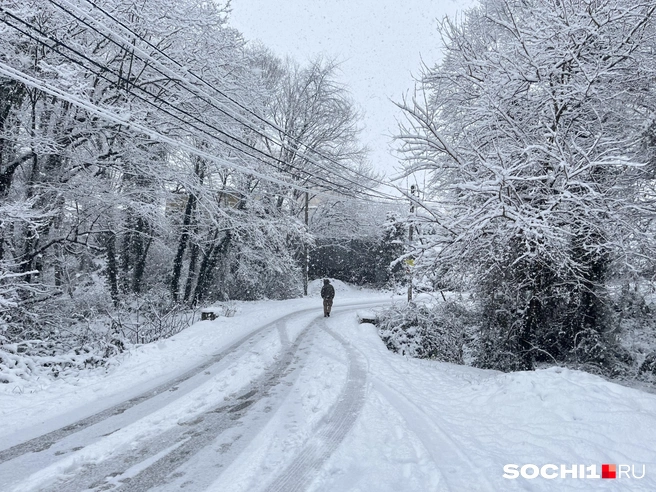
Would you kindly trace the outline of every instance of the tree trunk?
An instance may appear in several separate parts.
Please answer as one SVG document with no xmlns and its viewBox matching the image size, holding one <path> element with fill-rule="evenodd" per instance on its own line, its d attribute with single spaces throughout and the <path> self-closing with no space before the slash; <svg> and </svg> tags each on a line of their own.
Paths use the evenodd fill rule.
<svg viewBox="0 0 656 492">
<path fill-rule="evenodd" d="M 133 231 L 133 222 L 132 213 L 128 210 L 125 222 L 125 231 L 122 242 L 120 258 L 121 264 L 121 280 L 122 288 L 124 292 L 128 292 L 130 288 L 129 281 L 130 275 L 129 277 L 131 258 L 131 244 L 134 232 Z"/>
<path fill-rule="evenodd" d="M 198 258 L 200 251 L 199 244 L 193 243 L 191 247 L 190 255 L 189 266 L 185 287 L 184 298 L 184 302 L 187 303 L 189 302 L 192 292 L 196 270 L 197 266 Z"/>
<path fill-rule="evenodd" d="M 218 259 L 221 254 L 225 254 L 228 250 L 231 239 L 231 235 L 229 230 L 225 235 L 221 241 L 217 244 L 216 241 L 220 232 L 216 231 L 214 236 L 215 240 L 206 255 L 204 255 L 199 272 L 198 279 L 196 286 L 193 303 L 197 304 L 205 297 L 209 290 L 210 284 L 212 277 L 212 271 L 216 265 Z"/>
<path fill-rule="evenodd" d="M 153 239 L 151 231 L 148 222 L 139 216 L 137 223 L 136 233 L 133 238 L 133 257 L 135 261 L 133 267 L 132 290 L 135 294 L 139 294 L 141 291 L 142 284 L 148 252 Z"/>
<path fill-rule="evenodd" d="M 110 293 L 114 306 L 118 306 L 119 298 L 118 260 L 116 253 L 116 234 L 112 232 L 106 236 L 107 273 L 110 289 Z"/>
<path fill-rule="evenodd" d="M 542 303 L 534 291 L 530 300 L 522 328 L 517 340 L 518 352 L 521 362 L 521 370 L 534 370 L 535 366 L 535 357 L 533 352 L 534 348 L 531 342 L 537 329 L 539 328 L 540 324 L 543 320 Z"/>
<path fill-rule="evenodd" d="M 11 135 L 14 131 L 7 127 L 13 109 L 21 106 L 27 93 L 26 87 L 20 82 L 9 80 L 3 80 L 0 84 L 0 130 L 2 130 L 2 135 Z M 21 164 L 32 157 L 31 151 L 20 157 L 16 156 L 10 140 L 0 137 L 0 196 L 5 196 L 9 189 L 13 179 L 14 173 Z M 4 159 L 5 156 L 12 156 L 11 160 L 5 164 Z"/>
<path fill-rule="evenodd" d="M 177 252 L 173 264 L 173 271 L 171 283 L 171 292 L 174 302 L 178 302 L 179 290 L 179 286 L 184 254 L 187 246 L 190 234 L 190 225 L 192 221 L 196 204 L 196 198 L 194 194 L 190 193 L 188 197 L 185 209 L 182 227 L 182 232 L 179 240 Z M 192 275 L 190 274 L 188 278 Z"/>
</svg>

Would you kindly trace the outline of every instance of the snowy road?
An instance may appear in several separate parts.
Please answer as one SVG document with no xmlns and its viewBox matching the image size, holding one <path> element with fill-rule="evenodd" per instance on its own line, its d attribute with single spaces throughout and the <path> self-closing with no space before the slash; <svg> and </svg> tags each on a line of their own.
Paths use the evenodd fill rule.
<svg viewBox="0 0 656 492">
<path fill-rule="evenodd" d="M 317 414 L 324 420 L 316 428 L 312 439 L 299 438 L 293 459 L 278 473 L 272 473 L 268 490 L 306 490 L 320 468 L 352 427 L 364 403 L 366 376 L 362 361 L 341 337 L 330 329 L 316 307 L 286 315 L 255 330 L 193 368 L 166 382 L 85 418 L 0 451 L 0 490 L 109 490 L 119 486 L 121 490 L 204 490 L 211 486 L 234 461 L 243 458 L 243 451 L 252 441 L 259 441 L 260 433 L 282 407 L 292 412 L 295 402 L 289 401 L 292 391 L 301 391 L 295 384 L 308 364 L 310 353 L 331 344 L 334 355 L 326 351 L 325 357 L 339 358 L 344 353 L 345 382 L 330 403 Z M 357 309 L 382 304 L 377 301 L 336 308 L 330 321 L 345 315 L 352 317 Z M 312 357 L 311 366 L 321 366 L 321 362 Z"/>
<path fill-rule="evenodd" d="M 584 373 L 555 368 L 529 373 L 504 374 L 430 361 L 408 359 L 388 352 L 371 325 L 357 325 L 356 312 L 389 303 L 391 299 L 366 293 L 349 299 L 344 294 L 330 318 L 323 318 L 317 299 L 244 304 L 238 316 L 198 323 L 167 341 L 138 347 L 109 373 L 90 373 L 74 381 L 62 381 L 0 393 L 0 491 L 207 491 L 236 492 L 265 491 L 475 491 L 524 490 L 656 490 L 656 396 L 614 384 Z M 646 466 L 646 477 L 612 480 L 559 478 L 503 479 L 505 463 L 574 464 L 626 463 Z"/>
</svg>

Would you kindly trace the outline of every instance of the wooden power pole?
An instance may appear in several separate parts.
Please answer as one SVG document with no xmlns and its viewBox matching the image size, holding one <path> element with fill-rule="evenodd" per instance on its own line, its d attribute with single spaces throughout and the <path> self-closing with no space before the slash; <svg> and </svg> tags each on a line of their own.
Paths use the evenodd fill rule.
<svg viewBox="0 0 656 492">
<path fill-rule="evenodd" d="M 304 243 L 304 250 L 303 254 L 304 258 L 303 267 L 303 278 L 304 296 L 308 296 L 308 290 L 309 258 L 309 252 L 308 248 L 307 243 Z M 306 228 L 307 232 L 309 229 L 309 192 L 305 191 L 305 205 L 304 216 Z"/>
</svg>

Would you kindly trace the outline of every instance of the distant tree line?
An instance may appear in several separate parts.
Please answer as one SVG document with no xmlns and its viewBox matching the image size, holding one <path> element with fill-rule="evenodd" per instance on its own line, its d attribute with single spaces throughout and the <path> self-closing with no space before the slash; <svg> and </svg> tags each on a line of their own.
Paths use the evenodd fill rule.
<svg viewBox="0 0 656 492">
<path fill-rule="evenodd" d="M 397 259 L 403 255 L 407 247 L 407 216 L 401 213 L 398 206 L 387 207 L 378 206 L 360 210 L 351 204 L 351 215 L 343 215 L 347 220 L 329 224 L 330 214 L 323 214 L 320 219 L 321 224 L 314 223 L 316 239 L 309 253 L 309 278 L 313 279 L 329 277 L 349 283 L 374 287 L 389 287 L 407 280 Z M 381 216 L 386 207 L 388 211 L 386 217 Z"/>
</svg>

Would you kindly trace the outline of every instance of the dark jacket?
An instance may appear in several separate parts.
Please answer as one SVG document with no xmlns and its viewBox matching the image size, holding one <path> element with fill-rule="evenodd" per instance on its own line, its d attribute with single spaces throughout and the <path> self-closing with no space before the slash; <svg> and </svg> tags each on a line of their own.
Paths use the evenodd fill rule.
<svg viewBox="0 0 656 492">
<path fill-rule="evenodd" d="M 321 297 L 324 299 L 333 299 L 335 295 L 335 291 L 333 286 L 330 284 L 324 284 L 321 290 Z"/>
</svg>

